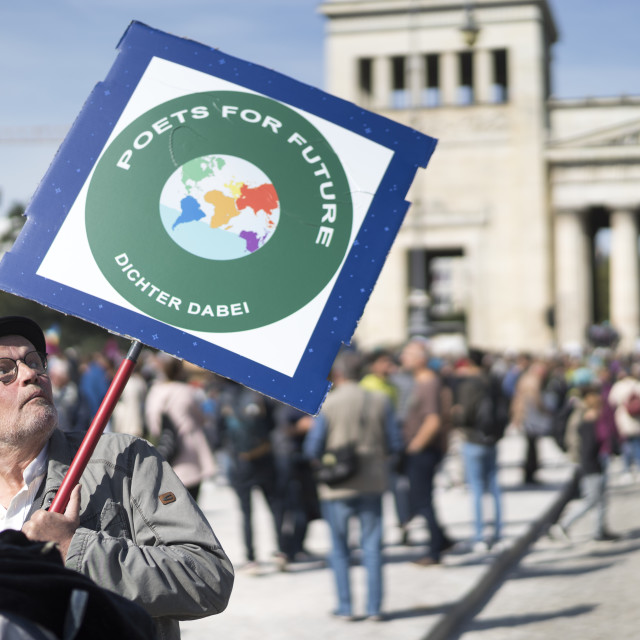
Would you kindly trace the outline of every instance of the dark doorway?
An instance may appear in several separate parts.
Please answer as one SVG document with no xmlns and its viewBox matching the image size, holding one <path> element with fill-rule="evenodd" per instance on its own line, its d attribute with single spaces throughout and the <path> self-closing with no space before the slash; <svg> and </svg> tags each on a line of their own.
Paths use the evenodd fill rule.
<svg viewBox="0 0 640 640">
<path fill-rule="evenodd" d="M 465 255 L 463 249 L 458 247 L 433 249 L 411 249 L 408 254 L 409 266 L 408 264 L 410 300 L 410 333 L 437 333 L 464 332 L 466 324 L 466 297 L 465 292 L 467 281 L 465 266 Z M 420 292 L 427 293 L 426 303 Z"/>
<path fill-rule="evenodd" d="M 598 324 L 610 320 L 610 232 L 610 212 L 602 206 L 589 209 L 587 230 L 590 241 L 592 309 L 593 323 Z"/>
</svg>

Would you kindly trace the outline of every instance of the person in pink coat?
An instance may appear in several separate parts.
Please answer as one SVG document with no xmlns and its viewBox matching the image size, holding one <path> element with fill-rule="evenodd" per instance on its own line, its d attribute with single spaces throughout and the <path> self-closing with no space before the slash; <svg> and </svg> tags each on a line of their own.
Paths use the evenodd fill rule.
<svg viewBox="0 0 640 640">
<path fill-rule="evenodd" d="M 202 483 L 206 479 L 215 475 L 216 463 L 205 435 L 204 426 L 206 418 L 202 408 L 201 390 L 185 381 L 182 361 L 162 353 L 157 356 L 159 371 L 158 379 L 150 386 L 145 405 L 145 416 L 147 429 L 152 439 L 159 444 L 163 427 L 163 413 L 175 427 L 176 435 L 176 449 L 167 459 L 178 476 L 196 501 Z"/>
</svg>

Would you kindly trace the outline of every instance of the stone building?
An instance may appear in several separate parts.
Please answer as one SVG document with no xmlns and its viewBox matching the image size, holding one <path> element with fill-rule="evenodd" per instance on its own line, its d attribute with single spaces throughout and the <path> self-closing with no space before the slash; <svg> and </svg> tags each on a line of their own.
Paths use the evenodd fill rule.
<svg viewBox="0 0 640 640">
<path fill-rule="evenodd" d="M 438 145 L 427 170 L 419 173 L 407 198 L 412 204 L 355 335 L 361 347 L 401 343 L 412 333 L 461 330 L 470 344 L 488 349 L 541 351 L 585 345 L 586 329 L 593 323 L 608 321 L 620 332 L 622 349 L 633 349 L 640 332 L 640 287 L 637 216 L 640 211 L 640 97 L 558 100 L 552 95 L 552 51 L 559 34 L 548 0 L 324 0 L 318 9 L 326 18 L 326 87 L 330 92 L 438 138 Z M 599 262 L 596 248 L 604 237 L 610 250 L 610 263 Z"/>
</svg>

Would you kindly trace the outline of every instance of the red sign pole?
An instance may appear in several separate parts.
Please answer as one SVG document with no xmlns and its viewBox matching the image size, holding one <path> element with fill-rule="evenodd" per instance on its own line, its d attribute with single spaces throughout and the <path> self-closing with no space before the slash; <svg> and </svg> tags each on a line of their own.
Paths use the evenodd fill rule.
<svg viewBox="0 0 640 640">
<path fill-rule="evenodd" d="M 49 509 L 50 512 L 63 513 L 66 508 L 73 488 L 77 485 L 84 470 L 107 424 L 115 406 L 136 364 L 139 355 L 142 349 L 142 344 L 134 340 L 127 355 L 120 365 L 90 426 L 75 456 Z"/>
</svg>

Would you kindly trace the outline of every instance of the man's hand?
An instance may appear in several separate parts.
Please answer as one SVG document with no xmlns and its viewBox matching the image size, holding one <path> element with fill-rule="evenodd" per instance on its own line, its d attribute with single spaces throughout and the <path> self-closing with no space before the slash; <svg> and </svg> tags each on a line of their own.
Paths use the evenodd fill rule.
<svg viewBox="0 0 640 640">
<path fill-rule="evenodd" d="M 68 549 L 72 538 L 79 525 L 80 497 L 80 485 L 76 485 L 72 491 L 64 514 L 53 513 L 43 510 L 36 511 L 28 522 L 23 525 L 22 531 L 31 541 L 51 541 L 56 543 L 64 560 L 66 560 Z"/>
</svg>

